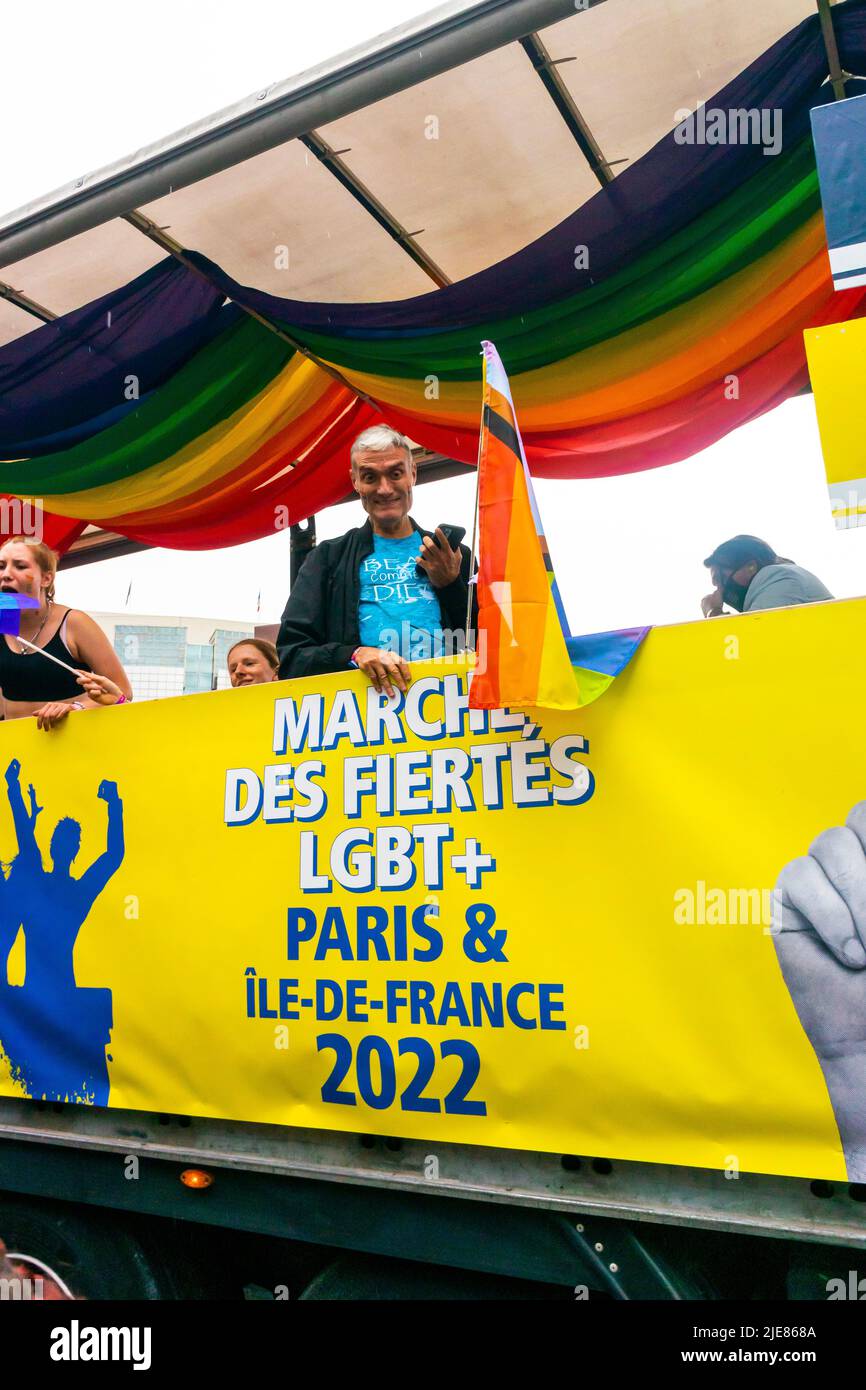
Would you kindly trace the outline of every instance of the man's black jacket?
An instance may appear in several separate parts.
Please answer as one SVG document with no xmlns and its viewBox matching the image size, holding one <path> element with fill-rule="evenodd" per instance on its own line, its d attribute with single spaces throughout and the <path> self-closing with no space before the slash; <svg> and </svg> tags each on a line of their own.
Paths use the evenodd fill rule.
<svg viewBox="0 0 866 1390">
<path fill-rule="evenodd" d="M 277 644 L 280 659 L 279 678 L 294 678 L 344 670 L 348 668 L 352 653 L 360 644 L 358 616 L 360 593 L 360 566 L 363 559 L 374 551 L 372 525 L 368 522 L 339 538 L 318 544 L 305 561 L 296 579 L 283 614 Z M 469 547 L 460 545 L 462 562 L 459 577 L 446 587 L 434 590 L 440 604 L 443 629 L 456 632 L 465 629 L 466 623 L 470 558 Z M 473 593 L 472 630 L 476 627 L 477 603 Z M 422 530 L 410 517 L 411 524 L 420 537 L 433 534 Z"/>
</svg>

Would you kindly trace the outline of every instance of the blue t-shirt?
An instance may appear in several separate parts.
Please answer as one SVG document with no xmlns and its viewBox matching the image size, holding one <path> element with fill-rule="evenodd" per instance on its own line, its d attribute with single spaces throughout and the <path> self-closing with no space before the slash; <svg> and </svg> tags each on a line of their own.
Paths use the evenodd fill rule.
<svg viewBox="0 0 866 1390">
<path fill-rule="evenodd" d="M 421 546 L 421 537 L 414 531 L 411 536 L 395 539 L 374 535 L 374 551 L 360 563 L 359 629 L 361 645 L 384 648 L 398 652 L 406 659 L 421 659 L 441 654 L 441 609 L 435 591 L 426 578 L 417 578 L 415 570 Z"/>
</svg>

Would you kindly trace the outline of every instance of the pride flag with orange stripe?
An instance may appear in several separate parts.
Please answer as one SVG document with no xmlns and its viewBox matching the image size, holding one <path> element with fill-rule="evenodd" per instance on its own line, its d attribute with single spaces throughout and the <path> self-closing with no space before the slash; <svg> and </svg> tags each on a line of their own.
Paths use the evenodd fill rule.
<svg viewBox="0 0 866 1390">
<path fill-rule="evenodd" d="M 561 603 L 535 501 L 505 370 L 493 343 L 483 341 L 483 407 L 479 469 L 478 665 L 471 685 L 470 706 L 477 708 L 498 708 L 507 705 L 570 709 L 579 707 L 579 691 L 565 641 Z"/>
<path fill-rule="evenodd" d="M 483 341 L 483 408 L 479 457 L 479 538 L 477 663 L 468 701 L 473 708 L 532 707 L 573 710 L 597 698 L 623 669 L 649 629 L 645 627 L 571 638 L 540 519 L 505 370 L 493 343 Z"/>
</svg>

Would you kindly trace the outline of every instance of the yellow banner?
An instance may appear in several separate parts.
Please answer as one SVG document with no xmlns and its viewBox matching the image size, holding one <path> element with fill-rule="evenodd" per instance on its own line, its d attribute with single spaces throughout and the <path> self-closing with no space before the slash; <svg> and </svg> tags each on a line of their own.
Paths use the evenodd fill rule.
<svg viewBox="0 0 866 1390">
<path fill-rule="evenodd" d="M 837 1179 L 864 1175 L 866 975 L 854 948 L 866 928 L 866 832 L 854 811 L 866 797 L 866 751 L 861 733 L 866 601 L 851 601 L 657 629 L 601 702 L 572 713 L 468 713 L 464 665 L 419 663 L 407 700 L 380 698 L 357 673 L 75 714 L 50 734 L 23 720 L 0 729 L 0 852 L 6 876 L 1 885 L 0 1091 L 137 1109 L 567 1153 Z"/>
</svg>

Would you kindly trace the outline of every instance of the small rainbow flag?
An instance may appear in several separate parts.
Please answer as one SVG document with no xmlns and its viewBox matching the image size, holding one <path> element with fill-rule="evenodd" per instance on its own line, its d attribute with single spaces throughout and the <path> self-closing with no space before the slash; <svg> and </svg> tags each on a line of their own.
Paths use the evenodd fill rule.
<svg viewBox="0 0 866 1390">
<path fill-rule="evenodd" d="M 29 596 L 16 593 L 0 592 L 0 634 L 6 634 L 18 636 L 20 632 L 21 613 L 25 610 L 39 609 L 39 601 Z"/>
<path fill-rule="evenodd" d="M 483 341 L 483 407 L 479 460 L 479 539 L 477 664 L 468 699 L 472 708 L 535 707 L 569 710 L 586 705 L 603 693 L 622 670 L 649 629 L 641 628 L 571 638 L 538 511 L 505 370 L 493 343 Z"/>
<path fill-rule="evenodd" d="M 574 637 L 567 636 L 566 644 L 578 686 L 580 707 L 587 705 L 604 693 L 632 658 L 637 648 L 650 630 L 650 626 L 645 626 Z"/>
</svg>

